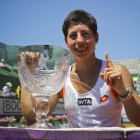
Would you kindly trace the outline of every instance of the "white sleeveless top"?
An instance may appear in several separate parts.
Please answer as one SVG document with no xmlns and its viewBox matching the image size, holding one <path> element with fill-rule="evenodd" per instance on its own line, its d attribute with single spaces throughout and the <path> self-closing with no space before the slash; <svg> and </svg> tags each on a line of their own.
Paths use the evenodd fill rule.
<svg viewBox="0 0 140 140">
<path fill-rule="evenodd" d="M 69 127 L 72 128 L 76 128 L 95 127 L 121 127 L 121 119 L 122 103 L 112 90 L 99 76 L 96 84 L 91 91 L 88 92 L 83 94 L 79 94 L 75 89 L 72 84 L 70 76 L 70 72 L 71 68 L 70 66 L 69 73 L 64 89 L 65 93 L 63 93 L 64 97 L 64 106 L 66 110 L 68 118 Z M 105 68 L 106 68 L 107 63 L 106 61 L 102 61 L 102 67 L 100 72 L 103 73 Z"/>
</svg>

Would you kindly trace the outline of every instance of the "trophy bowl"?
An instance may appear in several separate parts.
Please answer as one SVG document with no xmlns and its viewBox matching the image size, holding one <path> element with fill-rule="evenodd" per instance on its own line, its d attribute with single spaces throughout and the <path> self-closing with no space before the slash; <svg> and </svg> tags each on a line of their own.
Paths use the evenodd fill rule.
<svg viewBox="0 0 140 140">
<path fill-rule="evenodd" d="M 36 101 L 33 107 L 33 109 L 36 114 L 36 123 L 28 127 L 37 128 L 53 128 L 46 123 L 47 118 L 47 114 L 49 111 L 49 105 L 48 101 L 52 96 L 60 91 L 64 85 L 65 82 L 68 74 L 68 70 L 70 65 L 71 59 L 71 52 L 68 50 L 64 48 L 56 46 L 50 45 L 31 45 L 27 46 L 20 47 L 17 51 L 18 61 L 18 69 L 19 79 L 21 84 L 25 90 L 31 94 Z"/>
</svg>

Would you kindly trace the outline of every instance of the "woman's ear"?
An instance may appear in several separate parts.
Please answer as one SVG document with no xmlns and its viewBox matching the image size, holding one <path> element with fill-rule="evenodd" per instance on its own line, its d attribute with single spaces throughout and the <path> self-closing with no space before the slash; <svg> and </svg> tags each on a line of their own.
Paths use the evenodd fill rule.
<svg viewBox="0 0 140 140">
<path fill-rule="evenodd" d="M 64 41 L 65 39 L 65 43 L 66 47 L 68 47 L 67 40 L 65 37 Z"/>
<path fill-rule="evenodd" d="M 95 39 L 96 45 L 98 43 L 99 37 L 98 31 L 97 33 L 96 31 Z"/>
</svg>

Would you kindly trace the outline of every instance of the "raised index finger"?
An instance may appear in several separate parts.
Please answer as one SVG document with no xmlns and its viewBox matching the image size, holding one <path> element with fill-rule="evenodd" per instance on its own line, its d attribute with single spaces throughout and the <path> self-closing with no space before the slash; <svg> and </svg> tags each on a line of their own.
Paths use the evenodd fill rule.
<svg viewBox="0 0 140 140">
<path fill-rule="evenodd" d="M 107 61 L 108 65 L 110 68 L 114 68 L 114 66 L 110 58 L 109 57 L 107 51 L 105 54 L 105 57 Z"/>
</svg>

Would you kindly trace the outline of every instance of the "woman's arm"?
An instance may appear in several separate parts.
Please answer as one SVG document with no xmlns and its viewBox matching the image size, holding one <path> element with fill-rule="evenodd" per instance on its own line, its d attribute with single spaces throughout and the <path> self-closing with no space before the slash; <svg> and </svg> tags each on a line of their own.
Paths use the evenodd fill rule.
<svg viewBox="0 0 140 140">
<path fill-rule="evenodd" d="M 27 126 L 34 124 L 36 121 L 35 116 L 36 118 L 35 112 L 33 110 L 33 106 L 35 102 L 35 99 L 30 95 L 32 94 L 28 93 L 21 85 L 21 104 L 22 112 L 26 122 Z M 46 115 L 48 116 L 52 113 L 56 106 L 60 96 L 60 94 L 58 93 L 54 95 L 49 99 L 50 107 L 49 113 Z"/>
<path fill-rule="evenodd" d="M 139 127 L 140 127 L 140 99 L 138 95 L 135 90 L 133 82 L 131 75 L 127 69 L 125 68 L 127 67 L 116 65 L 115 67 L 119 69 L 119 70 L 122 74 L 123 81 L 125 86 L 127 86 L 131 88 L 133 92 L 133 94 L 132 98 L 128 101 L 123 102 L 123 103 L 127 116 L 132 123 Z"/>
<path fill-rule="evenodd" d="M 101 78 L 106 82 L 106 84 L 113 88 L 117 93 L 119 96 L 123 97 L 123 98 L 127 96 L 129 92 L 128 91 L 126 88 L 126 87 L 130 87 L 131 88 L 133 93 L 131 97 L 128 101 L 122 101 L 123 104 L 127 115 L 130 121 L 135 124 L 135 125 L 140 127 L 140 99 L 134 88 L 133 80 L 132 79 L 131 75 L 128 70 L 124 66 L 120 65 L 114 65 L 110 59 L 107 53 L 105 53 L 105 55 L 109 68 L 106 68 L 104 72 L 105 73 L 100 73 Z"/>
</svg>

